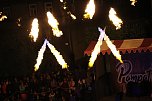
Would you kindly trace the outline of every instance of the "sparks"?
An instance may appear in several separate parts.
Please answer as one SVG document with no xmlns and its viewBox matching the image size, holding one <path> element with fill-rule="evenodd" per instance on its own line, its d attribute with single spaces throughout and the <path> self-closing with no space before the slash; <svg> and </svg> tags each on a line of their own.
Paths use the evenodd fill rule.
<svg viewBox="0 0 152 101">
<path fill-rule="evenodd" d="M 62 56 L 61 54 L 60 56 L 60 52 L 57 51 L 53 45 L 48 42 L 50 41 L 47 41 L 47 44 L 53 54 L 57 60 L 58 62 L 62 67 L 62 69 L 67 68 L 68 67 L 66 62 L 64 60 Z"/>
<path fill-rule="evenodd" d="M 68 14 L 72 17 L 71 18 L 75 20 L 76 18 L 76 16 L 72 14 L 71 14 L 70 10 L 69 12 L 66 13 Z"/>
<path fill-rule="evenodd" d="M 51 27 L 52 27 L 53 35 L 57 37 L 61 37 L 59 36 L 63 35 L 62 31 L 60 31 L 58 27 L 59 23 L 58 22 L 51 13 L 52 12 L 47 12 L 48 22 Z"/>
<path fill-rule="evenodd" d="M 91 19 L 92 19 L 95 12 L 95 5 L 94 0 L 90 0 L 88 4 L 87 5 L 84 16 L 84 18 Z"/>
<path fill-rule="evenodd" d="M 3 15 L 0 17 L 0 21 L 4 21 L 2 20 L 7 19 L 7 16 Z M 0 12 L 0 16 L 2 13 L 3 12 Z"/>
<path fill-rule="evenodd" d="M 105 31 L 100 28 L 97 29 L 100 31 L 100 37 L 99 35 L 98 41 L 95 46 L 93 52 L 91 54 L 91 58 L 90 58 L 88 66 L 91 67 L 93 67 L 93 65 L 97 57 L 97 56 L 100 52 L 100 48 L 102 44 L 103 39 L 105 34 Z"/>
<path fill-rule="evenodd" d="M 32 26 L 31 31 L 29 35 L 32 39 L 33 37 L 33 39 L 35 43 L 38 37 L 39 28 L 37 27 L 39 27 L 38 23 L 38 19 L 36 18 L 34 18 L 32 24 Z"/>
<path fill-rule="evenodd" d="M 113 23 L 116 27 L 116 29 L 120 29 L 121 27 L 122 22 L 123 23 L 121 19 L 116 16 L 116 13 L 114 9 L 115 8 L 111 8 L 109 12 L 109 18 Z"/>
<path fill-rule="evenodd" d="M 110 49 L 114 56 L 122 63 L 124 62 L 122 60 L 121 57 L 119 50 L 117 51 L 116 47 L 110 40 L 106 34 L 105 33 L 104 40 L 105 40 L 107 45 Z"/>
<path fill-rule="evenodd" d="M 21 25 L 21 18 L 18 18 L 16 24 L 17 22 L 17 26 L 20 27 Z"/>
<path fill-rule="evenodd" d="M 36 68 L 33 70 L 37 71 L 39 69 L 39 65 L 40 65 L 43 59 L 43 55 L 46 49 L 46 44 L 47 40 L 45 40 L 39 52 L 38 51 L 38 56 L 36 60 L 37 60 L 37 62 L 34 67 Z"/>
<path fill-rule="evenodd" d="M 67 8 L 66 4 L 67 6 L 67 2 L 64 2 L 63 5 L 63 9 L 66 10 Z"/>
<path fill-rule="evenodd" d="M 135 3 L 138 1 L 136 0 L 129 0 L 131 1 L 131 5 L 135 6 Z"/>
</svg>

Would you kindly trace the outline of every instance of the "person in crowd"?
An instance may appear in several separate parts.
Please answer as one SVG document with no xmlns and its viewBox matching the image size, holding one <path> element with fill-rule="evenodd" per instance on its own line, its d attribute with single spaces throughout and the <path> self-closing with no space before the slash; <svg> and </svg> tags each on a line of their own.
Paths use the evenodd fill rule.
<svg viewBox="0 0 152 101">
<path fill-rule="evenodd" d="M 72 96 L 75 92 L 75 82 L 72 77 L 69 82 L 69 89 L 72 94 Z"/>
<path fill-rule="evenodd" d="M 1 79 L 0 86 L 0 101 L 2 101 L 5 99 L 9 99 L 9 101 L 86 101 L 85 98 L 88 90 L 92 91 L 92 90 L 88 88 L 88 84 L 91 88 L 91 82 L 87 82 L 85 79 L 87 78 L 82 79 L 78 79 L 78 80 L 75 78 L 69 73 L 64 74 L 64 77 L 62 73 L 56 74 L 51 73 L 49 74 L 32 74 L 31 76 L 15 77 L 12 79 L 11 77 L 11 81 L 9 78 L 2 80 Z"/>
<path fill-rule="evenodd" d="M 56 101 L 55 98 L 55 93 L 52 89 L 49 95 L 49 101 Z"/>
<path fill-rule="evenodd" d="M 68 83 L 67 78 L 64 78 L 64 79 L 61 83 L 62 96 L 63 99 L 65 99 L 65 101 L 68 101 L 69 97 L 69 87 Z"/>
<path fill-rule="evenodd" d="M 27 87 L 26 83 L 25 83 L 22 81 L 21 80 L 19 87 L 20 98 L 22 101 L 26 101 L 27 99 L 26 87 Z"/>
</svg>

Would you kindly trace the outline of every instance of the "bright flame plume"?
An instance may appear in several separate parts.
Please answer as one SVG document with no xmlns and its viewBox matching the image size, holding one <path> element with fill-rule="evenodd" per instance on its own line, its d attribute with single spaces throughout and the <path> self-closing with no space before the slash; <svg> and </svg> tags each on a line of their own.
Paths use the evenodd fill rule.
<svg viewBox="0 0 152 101">
<path fill-rule="evenodd" d="M 60 2 L 63 2 L 63 0 L 60 0 Z"/>
<path fill-rule="evenodd" d="M 116 29 L 120 29 L 121 27 L 121 25 L 123 22 L 121 19 L 116 16 L 116 11 L 113 9 L 115 8 L 111 8 L 109 12 L 109 18 L 113 23 L 116 27 Z"/>
<path fill-rule="evenodd" d="M 95 12 L 95 5 L 94 0 L 90 0 L 88 4 L 87 5 L 84 16 L 84 18 L 91 19 L 92 19 Z"/>
<path fill-rule="evenodd" d="M 58 27 L 59 23 L 58 22 L 51 13 L 52 12 L 47 12 L 48 22 L 51 27 L 52 27 L 53 35 L 57 37 L 61 37 L 59 36 L 63 35 L 62 31 L 60 31 Z"/>
<path fill-rule="evenodd" d="M 131 1 L 131 5 L 135 6 L 135 3 L 138 1 L 136 0 L 129 0 Z"/>
<path fill-rule="evenodd" d="M 107 45 L 110 49 L 114 56 L 122 63 L 124 62 L 122 60 L 121 57 L 119 50 L 117 51 L 116 47 L 110 40 L 106 34 L 105 33 L 104 40 L 105 40 Z"/>
<path fill-rule="evenodd" d="M 40 65 L 43 59 L 43 55 L 46 49 L 46 44 L 47 40 L 45 40 L 39 52 L 38 51 L 38 56 L 36 60 L 37 60 L 37 62 L 34 67 L 36 68 L 33 70 L 37 71 L 39 69 L 39 65 Z"/>
<path fill-rule="evenodd" d="M 4 21 L 2 20 L 7 19 L 7 16 L 3 15 L 0 17 L 0 21 Z M 2 13 L 3 12 L 0 12 L 0 16 Z"/>
<path fill-rule="evenodd" d="M 93 67 L 93 65 L 97 57 L 97 56 L 100 52 L 100 48 L 102 44 L 103 39 L 105 34 L 105 30 L 103 30 L 100 28 L 97 29 L 100 31 L 100 35 L 98 39 L 98 41 L 95 46 L 93 52 L 91 54 L 91 58 L 90 58 L 88 66 L 91 67 Z"/>
<path fill-rule="evenodd" d="M 62 67 L 62 69 L 69 67 L 68 66 L 66 62 L 64 60 L 62 56 L 61 54 L 60 56 L 60 52 L 57 51 L 53 45 L 48 42 L 50 41 L 47 41 L 47 44 L 53 54 L 57 60 L 58 62 Z"/>
<path fill-rule="evenodd" d="M 36 18 L 34 18 L 32 24 L 32 26 L 31 31 L 29 35 L 32 39 L 33 37 L 33 39 L 35 43 L 38 37 L 39 28 L 38 19 Z"/>
</svg>

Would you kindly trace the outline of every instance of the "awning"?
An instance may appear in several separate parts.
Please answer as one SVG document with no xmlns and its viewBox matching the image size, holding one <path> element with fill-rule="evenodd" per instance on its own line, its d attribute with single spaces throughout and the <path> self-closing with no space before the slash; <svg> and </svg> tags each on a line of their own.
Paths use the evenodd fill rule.
<svg viewBox="0 0 152 101">
<path fill-rule="evenodd" d="M 124 54 L 127 52 L 129 53 L 134 52 L 134 53 L 138 51 L 140 53 L 142 51 L 147 52 L 145 51 L 149 51 L 152 52 L 152 38 L 145 38 L 143 39 L 135 39 L 119 40 L 111 40 L 114 45 L 116 46 L 117 50 L 118 50 Z M 85 51 L 84 50 L 84 54 L 90 55 L 92 52 L 95 46 L 97 41 L 91 41 L 89 45 Z M 105 41 L 103 41 L 101 48 L 101 53 L 104 55 L 106 53 L 110 54 L 111 52 L 111 51 L 108 47 Z"/>
</svg>

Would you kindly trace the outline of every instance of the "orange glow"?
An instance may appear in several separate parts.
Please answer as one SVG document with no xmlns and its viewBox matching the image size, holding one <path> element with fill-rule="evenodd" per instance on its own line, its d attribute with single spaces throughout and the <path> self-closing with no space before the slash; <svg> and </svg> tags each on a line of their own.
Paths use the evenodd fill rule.
<svg viewBox="0 0 152 101">
<path fill-rule="evenodd" d="M 57 37 L 61 37 L 59 36 L 63 35 L 62 31 L 60 31 L 58 27 L 59 23 L 58 22 L 55 18 L 51 13 L 52 12 L 47 12 L 48 22 L 51 27 L 52 27 L 53 35 Z"/>
<path fill-rule="evenodd" d="M 116 27 L 116 29 L 120 29 L 121 27 L 122 22 L 123 23 L 121 19 L 116 16 L 116 13 L 114 9 L 115 8 L 111 8 L 109 12 L 109 18 L 113 23 Z"/>
<path fill-rule="evenodd" d="M 117 51 L 116 47 L 110 40 L 106 34 L 105 33 L 104 40 L 105 40 L 107 45 L 110 49 L 114 56 L 122 63 L 123 63 L 122 59 L 121 58 L 120 52 L 118 51 Z"/>
<path fill-rule="evenodd" d="M 94 0 L 90 0 L 88 4 L 87 5 L 84 16 L 84 18 L 91 19 L 92 19 L 95 12 L 95 5 Z"/>
<path fill-rule="evenodd" d="M 38 19 L 36 18 L 34 18 L 32 24 L 32 26 L 31 31 L 29 35 L 32 39 L 33 37 L 33 39 L 35 43 L 38 37 L 39 28 L 37 27 L 39 27 L 38 23 Z"/>
<path fill-rule="evenodd" d="M 71 14 L 70 10 L 69 12 L 66 13 L 68 14 L 72 17 L 71 18 L 75 20 L 76 18 L 76 16 L 72 14 Z"/>
<path fill-rule="evenodd" d="M 135 6 L 135 3 L 138 1 L 136 0 L 129 0 L 131 1 L 131 5 Z"/>
<path fill-rule="evenodd" d="M 1 14 L 2 16 L 0 18 L 0 21 L 4 21 L 2 20 L 7 19 L 7 16 L 5 15 L 2 15 L 2 14 L 2 12 L 0 12 L 0 16 Z"/>
<path fill-rule="evenodd" d="M 105 34 L 105 31 L 100 28 L 97 29 L 100 31 L 100 35 L 98 39 L 98 41 L 95 46 L 93 52 L 91 54 L 91 58 L 90 58 L 88 66 L 91 67 L 93 67 L 93 65 L 97 57 L 97 56 L 100 52 L 100 48 L 102 44 L 103 38 Z"/>
<path fill-rule="evenodd" d="M 64 60 L 62 56 L 61 54 L 60 56 L 60 52 L 57 51 L 53 45 L 48 42 L 50 41 L 47 41 L 47 44 L 51 51 L 53 55 L 54 55 L 58 62 L 62 67 L 62 69 L 69 67 L 68 66 L 66 62 Z"/>
<path fill-rule="evenodd" d="M 39 52 L 38 51 L 38 56 L 36 60 L 37 62 L 34 67 L 36 68 L 33 70 L 37 71 L 39 69 L 39 65 L 40 65 L 43 59 L 43 55 L 46 49 L 46 41 L 48 40 L 45 40 Z"/>
</svg>

